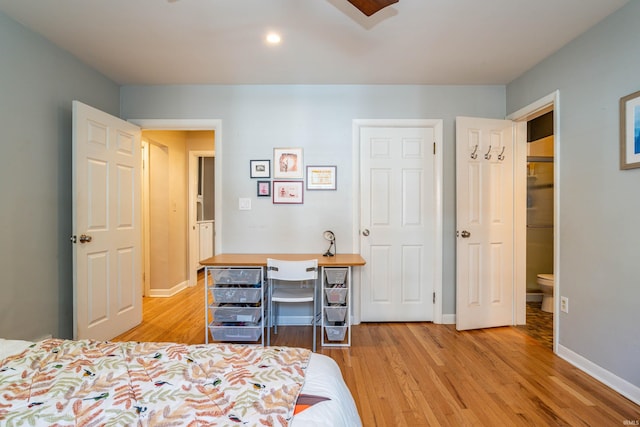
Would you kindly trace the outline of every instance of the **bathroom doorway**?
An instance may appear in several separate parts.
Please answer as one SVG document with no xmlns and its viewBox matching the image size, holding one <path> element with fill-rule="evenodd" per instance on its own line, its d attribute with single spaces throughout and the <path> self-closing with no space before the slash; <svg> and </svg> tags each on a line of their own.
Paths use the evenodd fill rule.
<svg viewBox="0 0 640 427">
<path fill-rule="evenodd" d="M 555 148 L 554 133 L 554 112 L 552 108 L 541 111 L 538 115 L 527 120 L 526 178 L 527 176 L 526 205 L 526 332 L 549 348 L 553 350 L 553 323 L 555 306 L 554 295 L 554 211 L 555 190 L 554 157 Z"/>
</svg>

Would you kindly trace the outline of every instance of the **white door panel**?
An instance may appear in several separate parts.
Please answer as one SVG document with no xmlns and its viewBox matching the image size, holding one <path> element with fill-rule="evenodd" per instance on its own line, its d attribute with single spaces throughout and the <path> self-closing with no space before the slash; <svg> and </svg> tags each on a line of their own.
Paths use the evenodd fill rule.
<svg viewBox="0 0 640 427">
<path fill-rule="evenodd" d="M 513 266 L 514 258 L 513 235 L 514 198 L 513 189 L 513 125 L 511 121 L 458 117 L 456 122 L 457 218 L 457 286 L 456 323 L 459 330 L 509 325 L 513 323 Z"/>
<path fill-rule="evenodd" d="M 433 298 L 434 280 L 433 267 L 436 257 L 436 248 L 433 244 L 436 227 L 435 157 L 433 153 L 434 133 L 433 128 L 404 128 L 364 127 L 360 133 L 361 175 L 361 226 L 366 235 L 361 236 L 361 251 L 368 265 L 363 269 L 362 302 L 362 321 L 424 321 L 433 319 Z"/>
<path fill-rule="evenodd" d="M 107 340 L 139 324 L 142 319 L 140 214 L 140 128 L 76 101 L 73 105 L 73 228 L 76 241 L 73 252 L 74 268 L 74 338 L 79 339 L 89 338 Z M 82 239 L 82 235 L 89 236 L 90 240 Z"/>
</svg>

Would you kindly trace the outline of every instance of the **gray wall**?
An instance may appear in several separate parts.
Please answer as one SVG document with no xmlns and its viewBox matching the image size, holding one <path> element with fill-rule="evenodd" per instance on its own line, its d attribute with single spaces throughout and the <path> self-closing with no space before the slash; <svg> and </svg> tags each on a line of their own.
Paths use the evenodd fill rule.
<svg viewBox="0 0 640 427">
<path fill-rule="evenodd" d="M 322 231 L 329 228 L 336 233 L 339 252 L 351 252 L 353 236 L 352 181 L 352 119 L 444 119 L 444 221 L 443 314 L 453 314 L 455 310 L 455 219 L 454 120 L 457 115 L 503 118 L 505 114 L 505 88 L 501 86 L 308 86 L 284 85 L 280 86 L 127 86 L 122 88 L 122 117 L 126 119 L 221 119 L 223 153 L 222 252 L 320 252 L 326 250 L 326 242 L 322 238 Z M 338 191 L 305 192 L 303 205 L 273 205 L 269 198 L 256 198 L 256 180 L 249 179 L 249 160 L 254 159 L 273 159 L 273 147 L 303 147 L 304 164 L 337 165 Z M 239 197 L 252 197 L 252 211 L 238 211 Z"/>
<path fill-rule="evenodd" d="M 559 281 L 561 294 L 569 298 L 569 314 L 560 313 L 559 344 L 640 388 L 640 276 L 638 268 L 640 252 L 640 169 L 619 171 L 619 98 L 640 89 L 640 2 L 632 2 L 507 86 L 507 111 L 512 112 L 558 89 L 560 94 L 558 147 L 560 155 L 556 162 L 560 175 L 560 226 Z"/>
<path fill-rule="evenodd" d="M 77 99 L 115 115 L 119 113 L 119 93 L 118 86 L 41 37 L 23 27 L 0 12 L 0 128 L 2 132 L 0 163 L 0 337 L 18 339 L 35 339 L 49 334 L 69 339 L 72 335 L 73 304 L 72 299 L 72 254 L 69 239 L 72 221 L 71 202 L 71 101 Z"/>
</svg>

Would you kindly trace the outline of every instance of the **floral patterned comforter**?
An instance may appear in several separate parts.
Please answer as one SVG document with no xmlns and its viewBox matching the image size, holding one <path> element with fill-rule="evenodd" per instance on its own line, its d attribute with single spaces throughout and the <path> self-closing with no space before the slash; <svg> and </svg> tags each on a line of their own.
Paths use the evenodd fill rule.
<svg viewBox="0 0 640 427">
<path fill-rule="evenodd" d="M 0 424 L 8 426 L 112 426 L 237 426 L 241 425 L 274 426 L 287 426 L 292 418 L 296 400 L 302 387 L 310 355 L 309 350 L 296 348 L 247 346 L 230 344 L 190 345 L 159 343 L 122 343 L 50 339 L 35 344 L 23 352 L 0 361 Z"/>
</svg>

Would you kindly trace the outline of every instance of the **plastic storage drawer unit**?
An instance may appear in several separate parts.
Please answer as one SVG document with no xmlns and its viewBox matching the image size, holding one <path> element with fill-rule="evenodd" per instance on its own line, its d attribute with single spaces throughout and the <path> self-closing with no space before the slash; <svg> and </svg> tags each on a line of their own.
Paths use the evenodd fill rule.
<svg viewBox="0 0 640 427">
<path fill-rule="evenodd" d="M 215 285 L 234 284 L 255 285 L 259 284 L 260 278 L 260 270 L 254 269 L 215 269 L 211 271 Z"/>
<path fill-rule="evenodd" d="M 226 326 L 211 326 L 210 329 L 214 340 L 219 341 L 230 341 L 235 342 L 239 341 L 248 342 L 254 342 L 261 338 L 261 327 L 248 327 Z"/>
<path fill-rule="evenodd" d="M 215 322 L 247 322 L 256 323 L 260 320 L 261 314 L 261 307 L 248 307 L 226 306 L 221 307 L 215 307 L 213 310 L 213 318 Z"/>
<path fill-rule="evenodd" d="M 347 268 L 332 268 L 330 269 L 325 269 L 325 274 L 326 280 L 329 285 L 339 285 L 344 284 L 347 272 Z"/>
<path fill-rule="evenodd" d="M 217 287 L 213 289 L 215 303 L 258 303 L 261 299 L 262 288 L 251 288 L 229 287 Z"/>
<path fill-rule="evenodd" d="M 326 326 L 325 328 L 327 336 L 328 341 L 343 341 L 348 327 L 346 326 Z"/>
<path fill-rule="evenodd" d="M 347 307 L 325 307 L 326 319 L 330 322 L 344 322 L 346 317 Z"/>
<path fill-rule="evenodd" d="M 346 288 L 325 288 L 325 292 L 328 302 L 332 304 L 344 304 L 346 300 L 346 297 L 348 289 Z"/>
</svg>

